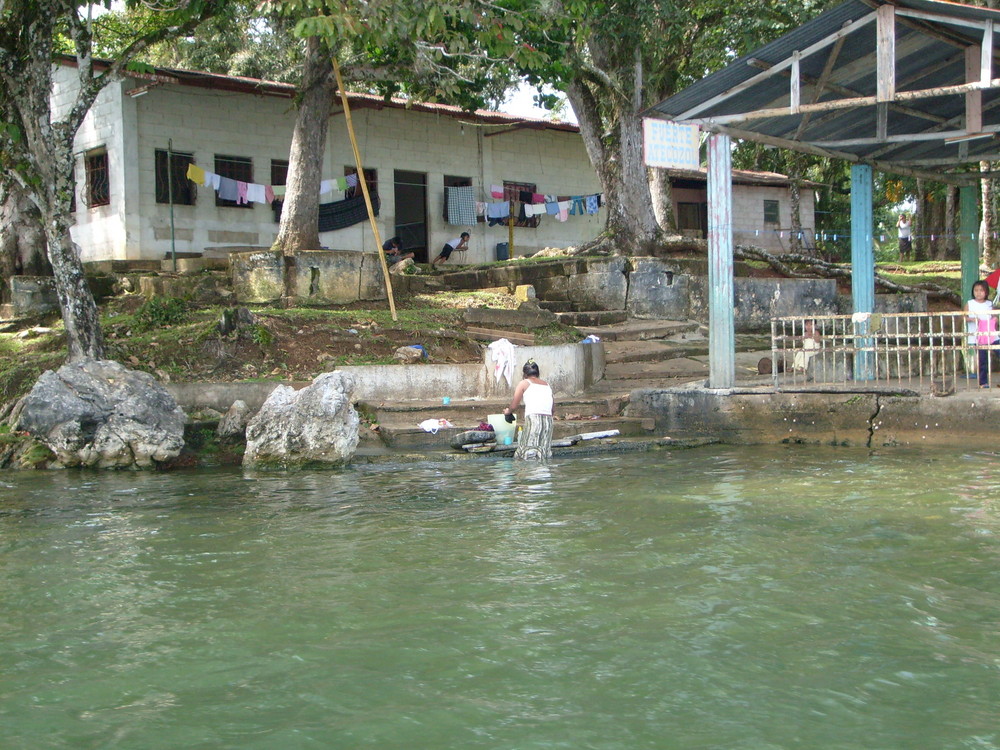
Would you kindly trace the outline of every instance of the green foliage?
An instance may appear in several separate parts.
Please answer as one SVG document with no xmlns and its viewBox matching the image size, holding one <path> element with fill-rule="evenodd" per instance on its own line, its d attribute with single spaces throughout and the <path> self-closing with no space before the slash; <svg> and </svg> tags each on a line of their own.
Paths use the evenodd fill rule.
<svg viewBox="0 0 1000 750">
<path fill-rule="evenodd" d="M 187 304 L 183 299 L 172 297 L 164 298 L 153 297 L 142 304 L 134 316 L 134 331 L 142 332 L 182 323 L 187 319 L 188 313 Z"/>
<path fill-rule="evenodd" d="M 252 326 L 251 333 L 251 337 L 254 342 L 263 349 L 270 347 L 274 340 L 274 334 L 265 326 L 259 323 Z"/>
</svg>

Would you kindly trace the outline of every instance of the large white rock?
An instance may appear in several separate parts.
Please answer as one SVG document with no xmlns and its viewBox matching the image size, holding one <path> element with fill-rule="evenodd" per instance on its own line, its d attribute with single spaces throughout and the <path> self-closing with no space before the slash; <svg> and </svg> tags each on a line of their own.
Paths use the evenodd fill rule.
<svg viewBox="0 0 1000 750">
<path fill-rule="evenodd" d="M 145 468 L 177 456 L 183 447 L 185 416 L 172 396 L 148 373 L 130 370 L 116 361 L 83 359 L 65 365 L 58 370 L 44 372 L 25 399 L 19 418 L 18 428 L 27 431 L 53 451 L 58 465 L 106 468 Z"/>
<path fill-rule="evenodd" d="M 299 391 L 287 386 L 277 386 L 247 427 L 247 443 L 243 461 L 245 466 L 281 466 L 339 465 L 349 462 L 353 456 L 359 441 L 359 417 L 351 402 L 355 380 L 349 375 L 338 370 L 318 376 L 308 387 Z"/>
</svg>

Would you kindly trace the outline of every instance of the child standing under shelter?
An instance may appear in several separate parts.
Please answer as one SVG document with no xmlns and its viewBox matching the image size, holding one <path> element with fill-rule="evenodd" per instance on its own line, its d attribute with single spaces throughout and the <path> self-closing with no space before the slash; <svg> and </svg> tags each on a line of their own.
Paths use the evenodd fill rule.
<svg viewBox="0 0 1000 750">
<path fill-rule="evenodd" d="M 987 347 L 996 342 L 997 322 L 996 317 L 992 314 L 993 306 L 988 297 L 989 291 L 987 283 L 983 280 L 978 280 L 973 284 L 972 291 L 973 298 L 968 301 L 966 306 L 969 332 L 969 344 L 976 347 L 978 354 L 978 379 L 980 388 L 989 388 L 989 377 L 990 373 L 989 360 L 990 351 Z"/>
</svg>

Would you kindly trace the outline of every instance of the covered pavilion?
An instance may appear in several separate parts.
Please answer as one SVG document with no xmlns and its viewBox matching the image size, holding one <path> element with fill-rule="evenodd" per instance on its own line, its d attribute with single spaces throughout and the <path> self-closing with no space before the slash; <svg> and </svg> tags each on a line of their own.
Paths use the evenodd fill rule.
<svg viewBox="0 0 1000 750">
<path fill-rule="evenodd" d="M 985 175 L 967 165 L 1000 159 L 1000 78 L 994 78 L 995 41 L 1000 30 L 1000 11 L 936 0 L 850 0 L 736 61 L 645 111 L 642 115 L 700 127 L 708 136 L 710 388 L 727 390 L 735 386 L 735 356 L 731 168 L 732 137 L 851 162 L 851 230 L 853 306 L 855 313 L 872 313 L 875 302 L 872 191 L 872 169 L 960 185 L 960 238 L 963 291 L 978 277 L 978 180 Z M 855 363 L 855 380 L 872 379 L 872 363 L 860 357 Z"/>
</svg>

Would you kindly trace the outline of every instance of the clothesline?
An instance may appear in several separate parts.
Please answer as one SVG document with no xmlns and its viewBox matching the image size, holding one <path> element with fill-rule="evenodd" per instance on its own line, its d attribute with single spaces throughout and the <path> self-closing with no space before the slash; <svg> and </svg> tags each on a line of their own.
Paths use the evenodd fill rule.
<svg viewBox="0 0 1000 750">
<path fill-rule="evenodd" d="M 485 217 L 490 226 L 507 223 L 512 213 L 519 220 L 523 221 L 544 215 L 552 216 L 562 222 L 567 221 L 569 216 L 597 214 L 603 201 L 603 195 L 599 193 L 585 195 L 567 196 L 520 191 L 517 200 L 512 199 L 489 202 L 475 200 L 473 186 L 446 187 L 447 219 L 449 223 L 467 225 L 475 223 L 480 215 Z M 491 189 L 491 197 L 502 198 L 504 194 L 502 187 L 493 185 Z"/>
<path fill-rule="evenodd" d="M 186 177 L 196 184 L 213 188 L 221 199 L 234 201 L 239 204 L 245 204 L 253 202 L 268 204 L 285 195 L 286 186 L 282 185 L 268 185 L 246 182 L 225 177 L 201 168 L 193 164 L 188 164 Z M 345 177 L 321 180 L 320 195 L 349 189 L 358 185 L 358 178 L 356 173 Z"/>
</svg>

